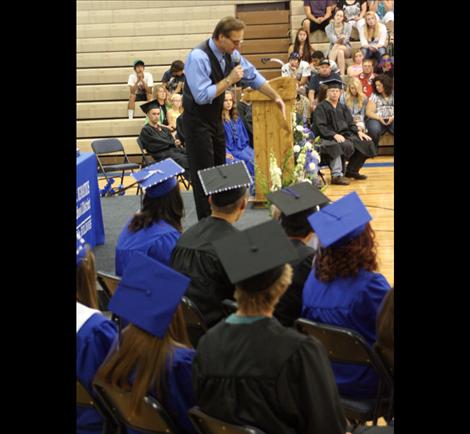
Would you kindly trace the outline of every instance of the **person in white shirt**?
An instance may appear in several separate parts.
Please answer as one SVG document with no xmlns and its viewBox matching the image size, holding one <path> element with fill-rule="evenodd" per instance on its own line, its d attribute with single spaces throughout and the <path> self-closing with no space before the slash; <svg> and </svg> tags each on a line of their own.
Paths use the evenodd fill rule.
<svg viewBox="0 0 470 434">
<path fill-rule="evenodd" d="M 296 78 L 297 82 L 297 88 L 300 94 L 305 94 L 305 86 L 308 82 L 311 76 L 311 72 L 309 63 L 301 59 L 300 55 L 296 52 L 292 52 L 289 56 L 288 63 L 284 64 L 281 69 L 281 75 L 284 77 L 292 77 Z"/>
<path fill-rule="evenodd" d="M 141 60 L 136 60 L 133 65 L 134 72 L 129 75 L 128 84 L 130 89 L 130 93 L 128 107 L 128 115 L 129 119 L 133 119 L 136 101 L 149 101 L 152 99 L 153 81 L 153 77 L 151 73 L 145 71 L 145 63 Z"/>
</svg>

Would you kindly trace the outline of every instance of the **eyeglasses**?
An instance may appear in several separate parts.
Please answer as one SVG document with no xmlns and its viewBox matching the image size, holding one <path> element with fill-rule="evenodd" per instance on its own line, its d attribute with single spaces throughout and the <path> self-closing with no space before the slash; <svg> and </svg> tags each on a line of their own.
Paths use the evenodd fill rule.
<svg viewBox="0 0 470 434">
<path fill-rule="evenodd" d="M 243 38 L 242 40 L 234 40 L 229 37 L 226 38 L 229 39 L 235 46 L 240 45 L 244 42 Z"/>
</svg>

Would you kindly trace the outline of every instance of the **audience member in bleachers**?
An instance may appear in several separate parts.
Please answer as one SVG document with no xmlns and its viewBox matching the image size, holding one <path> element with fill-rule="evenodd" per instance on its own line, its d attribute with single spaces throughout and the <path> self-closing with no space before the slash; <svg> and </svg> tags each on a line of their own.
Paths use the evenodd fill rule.
<svg viewBox="0 0 470 434">
<path fill-rule="evenodd" d="M 319 145 L 321 152 L 329 156 L 332 175 L 331 183 L 338 185 L 349 185 L 348 177 L 358 180 L 363 180 L 368 177 L 359 173 L 359 172 L 367 158 L 377 154 L 376 148 L 370 137 L 366 134 L 358 129 L 348 108 L 339 102 L 342 86 L 342 82 L 336 79 L 332 79 L 324 84 L 328 86 L 326 99 L 319 104 L 313 115 L 312 130 L 321 137 L 321 141 Z M 344 177 L 343 174 L 342 156 L 349 161 Z"/>
<path fill-rule="evenodd" d="M 191 170 L 193 192 L 198 219 L 210 215 L 210 208 L 197 175 L 198 170 L 225 163 L 226 151 L 223 123 L 221 116 L 223 108 L 224 92 L 236 83 L 241 82 L 242 87 L 250 87 L 259 91 L 273 101 L 282 114 L 281 127 L 288 128 L 285 103 L 279 95 L 253 65 L 244 58 L 237 49 L 242 42 L 246 25 L 241 21 L 233 17 L 229 16 L 221 19 L 216 26 L 211 37 L 191 50 L 185 62 L 186 80 L 183 94 L 184 116 L 184 124 L 186 144 Z"/>
<path fill-rule="evenodd" d="M 364 59 L 362 65 L 363 71 L 357 76 L 360 81 L 362 86 L 363 93 L 369 98 L 371 95 L 373 90 L 372 86 L 372 82 L 375 76 L 373 72 L 374 66 L 374 59 Z"/>
<path fill-rule="evenodd" d="M 135 108 L 135 101 L 149 101 L 152 99 L 153 83 L 153 78 L 151 73 L 145 71 L 145 63 L 141 60 L 136 60 L 133 65 L 134 72 L 129 75 L 128 82 L 130 93 L 128 107 L 128 118 L 133 119 Z"/>
<path fill-rule="evenodd" d="M 394 75 L 394 59 L 387 54 L 385 54 L 382 58 L 381 62 L 377 65 L 374 71 L 375 75 L 379 75 L 381 74 L 389 76 L 393 81 Z"/>
<path fill-rule="evenodd" d="M 142 105 L 141 108 L 147 115 L 148 119 L 148 124 L 143 127 L 140 133 L 139 137 L 145 150 L 157 161 L 167 158 L 171 158 L 186 170 L 188 169 L 188 160 L 185 152 L 179 139 L 174 140 L 169 128 L 165 128 L 160 125 L 160 106 L 157 100 L 154 100 Z M 189 173 L 185 172 L 185 176 L 189 177 Z"/>
<path fill-rule="evenodd" d="M 289 56 L 293 51 L 299 54 L 302 60 L 306 61 L 306 62 L 310 63 L 312 53 L 314 52 L 314 45 L 310 43 L 309 38 L 309 33 L 302 27 L 296 31 L 297 33 L 293 44 L 291 44 L 288 49 Z"/>
<path fill-rule="evenodd" d="M 243 160 L 247 167 L 252 178 L 254 178 L 254 150 L 245 127 L 242 121 L 238 115 L 237 107 L 234 103 L 234 97 L 232 91 L 227 91 L 226 90 L 222 115 L 226 144 L 226 150 L 237 160 Z"/>
<path fill-rule="evenodd" d="M 361 48 L 365 59 L 373 58 L 376 64 L 380 63 L 382 57 L 386 52 L 386 47 L 387 31 L 386 26 L 379 21 L 376 14 L 374 12 L 368 11 L 365 18 L 365 25 L 359 29 Z"/>
<path fill-rule="evenodd" d="M 307 32 L 312 33 L 317 30 L 325 31 L 325 29 L 332 15 L 336 2 L 333 0 L 304 0 L 304 9 L 306 17 L 302 22 L 302 26 Z"/>
<path fill-rule="evenodd" d="M 393 44 L 394 22 L 394 0 L 387 0 L 383 1 L 371 0 L 373 1 L 368 0 L 368 10 L 376 13 L 377 16 L 382 23 L 386 26 L 387 30 L 390 34 L 390 38 L 389 42 Z"/>
<path fill-rule="evenodd" d="M 131 422 L 139 414 L 144 403 L 144 397 L 148 395 L 155 397 L 163 406 L 182 433 L 195 434 L 187 412 L 195 403 L 192 385 L 192 362 L 195 352 L 191 347 L 186 330 L 181 301 L 189 282 L 188 278 L 139 252 L 134 252 L 125 270 L 119 285 L 109 304 L 109 309 L 122 320 L 128 324 L 121 333 L 119 347 L 107 359 L 98 372 L 96 377 L 98 381 L 129 395 L 130 400 L 129 411 L 124 417 Z M 130 434 L 144 433 L 128 428 L 126 432 Z"/>
<path fill-rule="evenodd" d="M 115 256 L 115 267 L 116 275 L 122 276 L 126 266 L 133 252 L 138 251 L 166 265 L 170 265 L 171 254 L 182 232 L 182 226 L 181 221 L 184 214 L 184 206 L 176 176 L 183 173 L 184 169 L 169 158 L 145 168 L 134 175 L 145 192 L 141 209 L 126 224 L 117 240 Z"/>
<path fill-rule="evenodd" d="M 369 222 L 372 218 L 356 192 L 352 192 L 310 216 L 309 220 L 320 242 L 320 248 L 316 256 L 313 268 L 304 286 L 302 317 L 318 322 L 347 328 L 358 332 L 372 346 L 376 340 L 376 321 L 378 309 L 390 286 L 383 275 L 376 272 L 378 268 L 375 234 Z M 339 394 L 359 399 L 375 398 L 379 379 L 372 368 L 368 367 L 332 362 Z"/>
<path fill-rule="evenodd" d="M 393 373 L 394 369 L 394 288 L 392 288 L 384 298 L 381 306 L 380 306 L 377 318 L 377 340 L 374 346 L 378 353 L 379 352 L 388 369 Z"/>
<path fill-rule="evenodd" d="M 320 86 L 320 84 L 326 81 L 333 79 L 341 80 L 341 77 L 336 73 L 332 71 L 330 60 L 324 58 L 319 64 L 319 70 L 318 74 L 312 76 L 309 83 L 308 92 L 308 96 L 310 103 L 312 112 L 315 111 L 316 107 L 318 103 L 318 98 L 317 98 Z"/>
<path fill-rule="evenodd" d="M 360 22 L 364 23 L 364 18 L 367 11 L 367 4 L 366 0 L 338 0 L 336 6 L 336 10 L 343 10 L 345 17 L 345 22 L 349 23 L 354 27 L 358 28 Z"/>
<path fill-rule="evenodd" d="M 278 209 L 278 220 L 298 254 L 298 259 L 290 263 L 293 269 L 293 275 L 292 282 L 280 299 L 273 314 L 285 327 L 292 327 L 296 319 L 301 316 L 303 287 L 312 267 L 312 263 L 316 252 L 309 244 L 314 236 L 312 228 L 308 221 L 307 217 L 318 210 L 320 206 L 328 204 L 330 200 L 309 182 L 303 182 L 271 193 L 266 196 Z"/>
<path fill-rule="evenodd" d="M 161 80 L 162 84 L 163 84 L 170 94 L 176 93 L 181 94 L 183 93 L 183 89 L 185 77 L 184 72 L 184 63 L 180 60 L 176 60 L 171 63 L 170 69 L 165 72 Z"/>
<path fill-rule="evenodd" d="M 235 297 L 238 303 L 237 311 L 208 331 L 200 340 L 193 363 L 193 383 L 197 405 L 207 414 L 233 424 L 250 425 L 270 434 L 345 434 L 346 422 L 341 406 L 330 363 L 324 347 L 318 340 L 281 325 L 272 315 L 278 301 L 292 282 L 292 268 L 288 263 L 296 259 L 297 253 L 277 222 L 270 221 L 221 239 L 214 243 L 228 276 L 236 286 Z"/>
<path fill-rule="evenodd" d="M 330 42 L 329 52 L 328 56 L 330 60 L 337 61 L 341 75 L 345 75 L 346 69 L 346 59 L 351 57 L 352 49 L 350 43 L 350 38 L 352 29 L 352 25 L 349 23 L 344 21 L 344 13 L 340 8 L 335 12 L 334 17 L 326 27 L 325 29 L 327 37 Z"/>
<path fill-rule="evenodd" d="M 175 93 L 170 97 L 171 107 L 167 111 L 167 115 L 168 125 L 175 131 L 177 127 L 177 118 L 183 113 L 182 98 L 182 94 Z"/>
<path fill-rule="evenodd" d="M 359 49 L 358 49 L 353 52 L 352 58 L 353 62 L 352 64 L 348 66 L 347 71 L 347 75 L 350 77 L 358 77 L 363 71 L 363 62 L 364 56 L 361 50 Z"/>
<path fill-rule="evenodd" d="M 284 64 L 281 69 L 281 75 L 284 77 L 292 77 L 296 79 L 297 83 L 297 93 L 305 96 L 307 93 L 308 84 L 311 76 L 311 70 L 310 65 L 307 61 L 301 60 L 300 56 L 297 52 L 292 52 L 289 56 L 288 63 Z"/>
<path fill-rule="evenodd" d="M 84 241 L 77 233 L 77 250 L 76 254 L 77 262 L 76 315 L 76 372 L 77 378 L 89 394 L 93 397 L 92 381 L 99 367 L 104 360 L 115 341 L 117 337 L 117 330 L 115 324 L 104 316 L 98 309 L 98 304 L 96 286 L 96 276 L 94 255 L 86 246 Z M 96 409 L 77 406 L 76 412 L 77 422 L 77 434 L 101 434 L 103 429 L 103 421 Z"/>
<path fill-rule="evenodd" d="M 233 299 L 234 287 L 229 280 L 211 243 L 215 240 L 238 231 L 233 225 L 244 214 L 248 201 L 247 189 L 252 182 L 244 162 L 240 161 L 233 163 L 199 171 L 201 181 L 209 201 L 212 212 L 211 216 L 202 219 L 183 233 L 173 252 L 171 262 L 173 268 L 191 278 L 191 282 L 186 295 L 200 310 L 208 326 L 212 326 L 224 316 L 221 303 L 225 299 Z"/>
<path fill-rule="evenodd" d="M 160 85 L 155 86 L 155 100 L 157 104 L 160 109 L 159 122 L 161 127 L 170 129 L 170 131 L 174 131 L 169 125 L 168 121 L 167 112 L 169 108 L 168 96 L 168 92 L 165 87 L 165 86 L 160 84 Z"/>
<path fill-rule="evenodd" d="M 347 85 L 345 93 L 342 94 L 340 100 L 341 103 L 346 105 L 350 111 L 354 122 L 360 131 L 366 132 L 365 125 L 365 113 L 368 99 L 363 92 L 361 82 L 356 78 L 350 78 Z"/>
<path fill-rule="evenodd" d="M 252 104 L 250 100 L 250 102 L 246 101 L 246 96 L 242 89 L 241 97 L 237 103 L 237 107 L 238 113 L 248 133 L 250 140 L 249 142 L 252 147 L 253 145 L 253 134 L 252 111 Z"/>
<path fill-rule="evenodd" d="M 366 109 L 366 127 L 375 144 L 378 145 L 381 136 L 386 132 L 394 134 L 394 104 L 393 81 L 391 78 L 385 75 L 375 76 L 373 80 L 373 93 L 368 102 Z"/>
<path fill-rule="evenodd" d="M 311 77 L 319 73 L 319 67 L 321 62 L 326 59 L 325 54 L 321 51 L 317 50 L 312 53 L 312 55 L 310 63 Z M 337 64 L 334 61 L 330 60 L 331 71 L 337 74 L 341 74 Z"/>
</svg>

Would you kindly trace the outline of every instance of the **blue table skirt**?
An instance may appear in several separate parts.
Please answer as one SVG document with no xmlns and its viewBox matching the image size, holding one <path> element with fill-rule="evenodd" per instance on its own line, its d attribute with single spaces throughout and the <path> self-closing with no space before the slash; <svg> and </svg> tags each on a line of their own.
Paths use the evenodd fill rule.
<svg viewBox="0 0 470 434">
<path fill-rule="evenodd" d="M 105 240 L 104 226 L 103 221 L 97 174 L 97 161 L 94 153 L 82 153 L 77 159 L 77 190 L 76 203 L 77 231 L 92 248 L 97 245 L 104 244 Z"/>
</svg>

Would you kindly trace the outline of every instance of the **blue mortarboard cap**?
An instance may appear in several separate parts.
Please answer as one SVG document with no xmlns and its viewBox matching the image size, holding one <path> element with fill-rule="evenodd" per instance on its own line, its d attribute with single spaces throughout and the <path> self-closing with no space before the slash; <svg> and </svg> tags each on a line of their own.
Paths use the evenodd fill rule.
<svg viewBox="0 0 470 434">
<path fill-rule="evenodd" d="M 76 264 L 77 266 L 84 260 L 86 255 L 86 251 L 85 240 L 80 236 L 78 232 L 76 234 L 77 238 L 76 251 Z"/>
<path fill-rule="evenodd" d="M 184 172 L 186 170 L 178 164 L 172 158 L 168 158 L 146 167 L 140 171 L 132 174 L 132 175 L 145 191 L 145 192 L 149 197 L 154 198 L 160 197 L 165 195 L 174 188 L 177 184 L 176 176 Z"/>
<path fill-rule="evenodd" d="M 132 252 L 129 261 L 125 269 L 119 285 L 109 303 L 109 310 L 125 320 L 155 336 L 162 338 L 165 334 L 176 310 L 190 282 L 190 278 L 178 272 L 139 252 Z"/>
<path fill-rule="evenodd" d="M 327 247 L 340 240 L 345 241 L 358 236 L 364 231 L 366 224 L 373 219 L 355 191 L 334 202 L 326 206 L 307 218 L 318 237 L 322 246 Z"/>
</svg>

